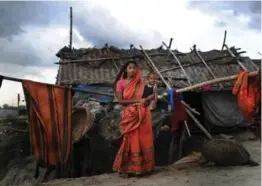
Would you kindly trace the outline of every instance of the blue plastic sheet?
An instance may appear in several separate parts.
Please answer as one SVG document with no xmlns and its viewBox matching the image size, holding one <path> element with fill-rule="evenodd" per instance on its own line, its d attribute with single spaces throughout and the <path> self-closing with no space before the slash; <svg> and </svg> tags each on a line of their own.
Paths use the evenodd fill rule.
<svg viewBox="0 0 262 186">
<path fill-rule="evenodd" d="M 79 99 L 85 99 L 92 98 L 98 100 L 100 102 L 104 103 L 108 103 L 113 101 L 114 97 L 105 96 L 101 95 L 92 94 L 83 92 L 75 92 L 74 97 L 75 97 Z M 99 85 L 77 85 L 75 88 L 83 90 L 98 91 L 98 92 L 113 93 L 113 91 L 112 87 L 105 86 Z"/>
</svg>

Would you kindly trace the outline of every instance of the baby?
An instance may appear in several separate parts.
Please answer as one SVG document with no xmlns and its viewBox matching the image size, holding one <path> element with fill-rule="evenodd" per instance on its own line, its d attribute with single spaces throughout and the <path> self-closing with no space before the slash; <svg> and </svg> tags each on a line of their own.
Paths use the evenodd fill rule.
<svg viewBox="0 0 262 186">
<path fill-rule="evenodd" d="M 157 95 L 156 78 L 156 74 L 154 72 L 150 72 L 147 77 L 148 82 L 145 86 L 143 96 L 142 98 L 150 98 L 149 101 L 150 99 L 149 103 L 146 103 L 146 105 L 148 105 L 149 110 L 152 110 L 156 108 L 157 99 Z"/>
</svg>

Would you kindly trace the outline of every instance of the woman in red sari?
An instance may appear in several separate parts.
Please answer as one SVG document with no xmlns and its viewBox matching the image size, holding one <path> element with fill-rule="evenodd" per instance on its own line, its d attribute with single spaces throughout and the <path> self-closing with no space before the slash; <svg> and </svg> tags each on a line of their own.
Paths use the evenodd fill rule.
<svg viewBox="0 0 262 186">
<path fill-rule="evenodd" d="M 123 137 L 121 146 L 117 154 L 113 165 L 113 169 L 121 174 L 125 177 L 129 175 L 141 175 L 149 173 L 153 170 L 154 166 L 153 135 L 152 131 L 151 116 L 149 109 L 147 108 L 147 104 L 149 100 L 154 99 L 151 97 L 144 99 L 142 99 L 144 88 L 144 83 L 141 77 L 141 73 L 134 61 L 129 61 L 123 68 L 120 80 L 117 81 L 116 88 L 118 100 L 121 105 L 123 105 L 123 110 L 122 119 L 120 123 L 120 130 Z"/>
</svg>

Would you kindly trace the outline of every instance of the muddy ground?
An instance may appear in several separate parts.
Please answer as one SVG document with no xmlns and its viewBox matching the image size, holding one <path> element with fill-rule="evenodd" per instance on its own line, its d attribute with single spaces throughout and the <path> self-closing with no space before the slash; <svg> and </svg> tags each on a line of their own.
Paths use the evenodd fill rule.
<svg viewBox="0 0 262 186">
<path fill-rule="evenodd" d="M 69 179 L 55 180 L 51 182 L 42 185 L 55 186 L 99 186 L 165 186 L 169 186 L 173 185 L 180 186 L 259 186 L 261 183 L 261 166 L 253 167 L 246 166 L 230 167 L 205 167 L 198 164 L 183 166 L 178 168 L 177 166 L 172 166 L 164 168 L 158 168 L 153 175 L 143 178 L 129 178 L 127 179 L 121 178 L 116 174 L 106 174 L 98 176 L 77 178 L 78 179 Z M 234 137 L 242 142 L 249 152 L 254 160 L 260 163 L 261 155 L 261 145 L 259 140 L 253 141 L 248 139 L 250 136 L 250 134 L 242 134 Z"/>
</svg>

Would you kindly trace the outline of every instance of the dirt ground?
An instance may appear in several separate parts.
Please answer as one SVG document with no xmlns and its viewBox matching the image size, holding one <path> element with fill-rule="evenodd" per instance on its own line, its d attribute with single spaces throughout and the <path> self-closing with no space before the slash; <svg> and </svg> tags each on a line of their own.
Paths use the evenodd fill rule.
<svg viewBox="0 0 262 186">
<path fill-rule="evenodd" d="M 131 178 L 125 179 L 121 178 L 116 174 L 106 174 L 97 176 L 89 177 L 84 177 L 75 179 L 71 179 L 55 180 L 51 182 L 44 184 L 50 186 L 82 186 L 86 185 L 91 186 L 135 186 L 169 186 L 173 185 L 180 186 L 257 186 L 261 185 L 261 166 L 251 167 L 247 166 L 229 167 L 205 167 L 197 165 L 177 168 L 173 165 L 165 168 L 158 168 L 153 175 L 143 178 Z M 252 159 L 260 163 L 261 155 L 261 145 L 259 140 L 253 141 L 248 140 L 246 135 L 244 140 L 242 136 L 239 139 L 251 154 Z"/>
</svg>

